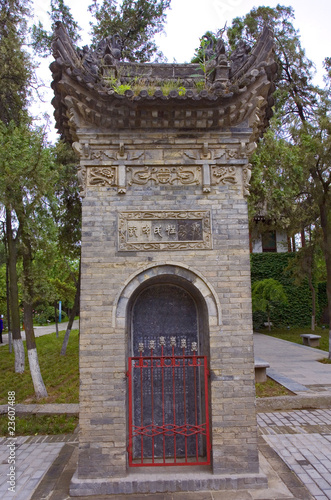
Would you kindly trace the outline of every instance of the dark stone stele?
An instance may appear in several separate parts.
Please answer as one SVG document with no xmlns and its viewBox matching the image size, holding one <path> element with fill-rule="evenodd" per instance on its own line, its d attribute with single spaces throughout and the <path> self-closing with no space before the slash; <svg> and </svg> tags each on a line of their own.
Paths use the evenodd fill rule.
<svg viewBox="0 0 331 500">
<path fill-rule="evenodd" d="M 188 430 L 201 423 L 201 391 L 200 387 L 203 377 L 201 369 L 189 367 L 186 359 L 184 371 L 181 363 L 174 371 L 170 365 L 170 358 L 165 363 L 169 366 L 163 370 L 157 367 L 158 361 L 157 356 L 153 362 L 153 370 L 133 368 L 133 426 L 162 426 L 167 425 L 169 430 L 163 436 L 162 432 L 153 439 L 149 436 L 142 437 L 138 436 L 133 439 L 133 457 L 140 459 L 143 448 L 143 458 L 151 458 L 153 445 L 155 458 L 172 457 L 185 458 L 185 445 L 188 457 L 196 457 L 196 444 L 201 457 L 204 453 L 204 439 L 189 432 L 186 438 L 182 435 L 175 435 L 172 430 L 173 426 L 187 426 Z M 185 352 L 192 355 L 192 342 L 198 343 L 198 329 L 197 308 L 194 300 L 188 292 L 180 287 L 168 284 L 169 285 L 155 285 L 147 288 L 139 295 L 134 306 L 132 322 L 133 326 L 133 356 L 139 356 L 139 343 L 144 345 L 144 356 L 150 356 L 149 341 L 155 340 L 155 356 L 161 355 L 160 337 L 164 337 L 165 342 L 164 355 L 171 355 L 172 350 L 170 346 L 171 337 L 176 337 L 175 355 L 179 356 L 183 354 L 183 350 L 180 346 L 182 338 L 186 340 L 187 346 Z M 193 388 L 196 384 L 196 394 Z"/>
</svg>

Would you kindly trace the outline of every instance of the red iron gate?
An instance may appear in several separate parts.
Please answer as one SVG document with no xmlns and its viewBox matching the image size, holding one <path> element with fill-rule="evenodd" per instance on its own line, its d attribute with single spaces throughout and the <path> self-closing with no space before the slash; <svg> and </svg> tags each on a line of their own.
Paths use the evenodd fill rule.
<svg viewBox="0 0 331 500">
<path fill-rule="evenodd" d="M 175 355 L 176 337 L 170 337 L 170 355 L 165 354 L 165 337 L 160 337 L 160 355 L 155 354 L 155 340 L 149 340 L 150 355 L 143 356 L 144 345 L 139 343 L 140 356 L 129 358 L 128 365 L 129 393 L 129 442 L 128 449 L 130 466 L 135 467 L 147 466 L 204 465 L 210 464 L 210 441 L 208 403 L 208 373 L 206 356 L 197 355 L 197 342 L 192 342 L 191 348 L 192 354 L 185 354 L 186 348 L 186 339 L 181 339 L 181 355 Z"/>
</svg>

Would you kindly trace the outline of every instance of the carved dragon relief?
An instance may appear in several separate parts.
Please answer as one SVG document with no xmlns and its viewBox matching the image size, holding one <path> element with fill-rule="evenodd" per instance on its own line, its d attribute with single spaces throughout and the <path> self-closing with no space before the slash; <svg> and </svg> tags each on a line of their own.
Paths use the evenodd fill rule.
<svg viewBox="0 0 331 500">
<path fill-rule="evenodd" d="M 223 184 L 221 185 L 230 184 L 236 184 L 238 183 L 237 174 L 237 168 L 232 166 L 225 166 L 215 165 L 217 166 L 212 166 L 212 185 L 216 185 Z"/>
<path fill-rule="evenodd" d="M 116 171 L 115 167 L 95 167 L 87 169 L 89 173 L 88 178 L 88 186 L 117 186 L 116 177 Z"/>
</svg>

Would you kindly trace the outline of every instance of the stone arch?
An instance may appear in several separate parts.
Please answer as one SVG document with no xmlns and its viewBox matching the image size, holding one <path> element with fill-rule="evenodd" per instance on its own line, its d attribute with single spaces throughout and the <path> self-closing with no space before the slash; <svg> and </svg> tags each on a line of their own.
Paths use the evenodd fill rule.
<svg viewBox="0 0 331 500">
<path fill-rule="evenodd" d="M 221 307 L 217 296 L 211 285 L 205 280 L 199 272 L 182 264 L 164 262 L 153 266 L 147 267 L 131 276 L 125 283 L 121 291 L 115 301 L 115 305 L 113 315 L 113 327 L 126 327 L 127 309 L 129 302 L 132 297 L 142 286 L 157 279 L 162 280 L 162 277 L 169 276 L 179 280 L 196 291 L 204 300 L 206 307 L 208 318 L 209 327 L 221 325 Z"/>
</svg>

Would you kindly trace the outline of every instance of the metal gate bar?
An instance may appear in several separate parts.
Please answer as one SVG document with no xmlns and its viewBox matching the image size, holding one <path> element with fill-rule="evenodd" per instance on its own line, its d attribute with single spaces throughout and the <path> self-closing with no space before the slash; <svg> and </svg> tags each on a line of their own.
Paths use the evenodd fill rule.
<svg viewBox="0 0 331 500">
<path fill-rule="evenodd" d="M 197 346 L 194 341 L 191 346 L 192 354 L 185 354 L 186 348 L 186 340 L 181 338 L 181 345 L 182 355 L 175 355 L 176 337 L 170 337 L 171 355 L 164 355 L 165 342 L 164 337 L 160 337 L 161 354 L 155 355 L 155 340 L 149 342 L 150 355 L 143 356 L 144 344 L 139 344 L 140 356 L 129 357 L 128 363 L 129 401 L 129 443 L 128 447 L 129 463 L 130 467 L 155 466 L 174 466 L 205 465 L 210 464 L 210 441 L 208 399 L 208 377 L 207 358 L 196 354 Z M 177 405 L 182 405 L 183 412 L 176 411 Z M 181 393 L 184 401 L 179 401 Z"/>
</svg>

